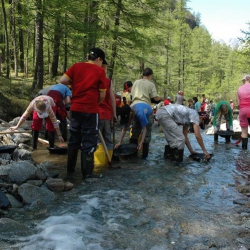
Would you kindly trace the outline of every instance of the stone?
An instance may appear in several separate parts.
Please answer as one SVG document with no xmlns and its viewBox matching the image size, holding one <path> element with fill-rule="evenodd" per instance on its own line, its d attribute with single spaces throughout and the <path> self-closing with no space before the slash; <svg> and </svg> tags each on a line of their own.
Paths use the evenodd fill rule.
<svg viewBox="0 0 250 250">
<path fill-rule="evenodd" d="M 74 188 L 74 184 L 68 181 L 66 181 L 64 187 L 64 191 L 68 191 Z"/>
<path fill-rule="evenodd" d="M 63 180 L 62 179 L 58 179 L 50 178 L 46 180 L 46 183 L 48 187 L 51 191 L 60 192 L 64 191 L 65 185 Z"/>
<path fill-rule="evenodd" d="M 23 203 L 22 203 L 19 201 L 13 196 L 9 194 L 6 194 L 7 197 L 10 202 L 12 208 L 13 207 L 19 208 L 23 207 Z"/>
<path fill-rule="evenodd" d="M 18 187 L 18 193 L 21 197 L 23 201 L 24 204 L 31 204 L 34 202 L 38 202 L 36 201 L 41 200 L 44 204 L 48 204 L 55 200 L 55 194 L 51 191 L 44 187 L 37 187 L 33 185 L 26 183 L 25 183 Z"/>
<path fill-rule="evenodd" d="M 11 205 L 10 201 L 9 200 L 5 194 L 0 190 L 0 208 L 3 209 L 8 209 Z"/>
</svg>

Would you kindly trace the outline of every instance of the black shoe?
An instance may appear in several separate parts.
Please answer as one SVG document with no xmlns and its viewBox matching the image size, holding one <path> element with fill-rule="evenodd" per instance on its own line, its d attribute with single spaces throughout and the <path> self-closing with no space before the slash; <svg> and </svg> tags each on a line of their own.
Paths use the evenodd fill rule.
<svg viewBox="0 0 250 250">
<path fill-rule="evenodd" d="M 164 156 L 165 159 L 171 159 L 171 149 L 169 145 L 165 145 Z"/>
<path fill-rule="evenodd" d="M 171 161 L 178 162 L 183 162 L 183 159 L 184 149 L 178 150 L 177 148 L 173 148 L 173 150 L 171 147 Z"/>
<path fill-rule="evenodd" d="M 67 167 L 67 172 L 68 174 L 73 173 L 75 172 L 75 168 L 77 160 L 78 153 L 78 149 L 69 149 L 68 147 L 68 152 Z"/>
<path fill-rule="evenodd" d="M 246 150 L 248 146 L 248 138 L 242 138 L 242 149 Z"/>
</svg>

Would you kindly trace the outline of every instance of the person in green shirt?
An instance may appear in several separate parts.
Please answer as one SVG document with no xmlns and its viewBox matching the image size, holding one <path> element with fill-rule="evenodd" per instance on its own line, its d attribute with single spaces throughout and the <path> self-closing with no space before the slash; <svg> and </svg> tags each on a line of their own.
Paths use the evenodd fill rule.
<svg viewBox="0 0 250 250">
<path fill-rule="evenodd" d="M 218 141 L 218 136 L 217 132 L 220 130 L 220 126 L 223 115 L 226 121 L 226 126 L 227 130 L 233 131 L 233 115 L 232 110 L 229 103 L 228 102 L 223 100 L 224 101 L 221 101 L 216 105 L 214 117 L 213 121 L 214 131 L 214 141 Z"/>
</svg>

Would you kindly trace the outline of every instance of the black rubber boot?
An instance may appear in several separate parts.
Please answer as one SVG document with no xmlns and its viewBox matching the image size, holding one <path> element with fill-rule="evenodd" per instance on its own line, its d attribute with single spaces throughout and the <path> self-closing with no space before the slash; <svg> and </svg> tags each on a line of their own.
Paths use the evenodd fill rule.
<svg viewBox="0 0 250 250">
<path fill-rule="evenodd" d="M 149 149 L 149 143 L 143 143 L 142 158 L 145 159 L 148 157 Z"/>
<path fill-rule="evenodd" d="M 165 159 L 171 159 L 171 149 L 169 145 L 165 145 L 164 156 Z"/>
<path fill-rule="evenodd" d="M 218 134 L 216 132 L 214 135 L 214 142 L 218 142 Z"/>
<path fill-rule="evenodd" d="M 66 140 L 67 142 L 67 136 L 68 132 L 67 125 L 67 118 L 66 120 L 61 122 L 59 126 L 60 126 L 60 131 L 61 129 L 62 136 L 65 142 Z"/>
<path fill-rule="evenodd" d="M 230 139 L 231 136 L 226 136 L 225 138 L 225 142 L 228 143 L 230 143 L 231 140 Z"/>
<path fill-rule="evenodd" d="M 183 159 L 184 149 L 179 150 L 176 148 L 171 148 L 171 161 L 178 162 L 183 162 Z"/>
<path fill-rule="evenodd" d="M 75 168 L 77 160 L 78 153 L 78 149 L 68 149 L 68 153 L 67 166 L 67 173 L 71 173 L 75 172 Z"/>
<path fill-rule="evenodd" d="M 32 149 L 33 151 L 37 149 L 37 144 L 39 135 L 39 131 L 35 130 L 32 130 Z"/>
<path fill-rule="evenodd" d="M 99 178 L 102 176 L 100 175 L 93 174 L 94 166 L 94 153 L 87 154 L 89 153 L 82 151 L 81 154 L 81 168 L 83 179 L 88 178 Z"/>
<path fill-rule="evenodd" d="M 246 151 L 248 144 L 248 138 L 242 138 L 242 149 L 245 149 Z"/>
<path fill-rule="evenodd" d="M 49 146 L 50 148 L 54 148 L 55 134 L 55 132 L 48 132 L 48 136 Z"/>
</svg>

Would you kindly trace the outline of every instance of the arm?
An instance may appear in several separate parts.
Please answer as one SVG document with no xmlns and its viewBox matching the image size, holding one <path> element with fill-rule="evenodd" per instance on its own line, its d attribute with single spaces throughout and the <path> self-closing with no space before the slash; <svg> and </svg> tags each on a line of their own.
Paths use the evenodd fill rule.
<svg viewBox="0 0 250 250">
<path fill-rule="evenodd" d="M 65 85 L 70 85 L 71 83 L 71 82 L 70 78 L 66 75 L 64 74 L 60 79 L 60 81 L 59 82 Z"/>
<path fill-rule="evenodd" d="M 193 150 L 193 149 L 189 140 L 188 135 L 188 128 L 185 126 L 183 126 L 183 133 L 185 137 L 185 143 L 191 154 L 196 154 L 197 152 Z"/>
<path fill-rule="evenodd" d="M 68 104 L 71 103 L 71 98 L 72 97 L 68 96 L 64 99 L 64 104 Z"/>
<path fill-rule="evenodd" d="M 203 151 L 204 154 L 206 159 L 209 159 L 210 157 L 210 156 L 206 150 L 205 146 L 204 145 L 202 137 L 200 133 L 200 129 L 199 125 L 195 124 L 193 124 L 194 131 L 196 138 L 196 139 L 200 146 Z"/>
<path fill-rule="evenodd" d="M 115 121 L 117 120 L 116 111 L 116 103 L 115 96 L 113 90 L 113 84 L 111 80 L 110 91 L 110 97 L 111 105 L 113 113 L 113 117 Z"/>
<path fill-rule="evenodd" d="M 99 94 L 99 105 L 104 99 L 106 94 L 106 90 L 104 91 L 100 91 Z"/>
<path fill-rule="evenodd" d="M 115 148 L 118 148 L 122 143 L 122 142 L 127 130 L 127 128 L 123 127 L 120 135 L 119 141 L 115 146 Z"/>
<path fill-rule="evenodd" d="M 142 128 L 142 137 L 140 142 L 138 146 L 138 150 L 141 150 L 145 139 L 147 130 L 146 126 Z"/>
<path fill-rule="evenodd" d="M 156 96 L 152 98 L 156 101 L 164 101 L 164 98 L 162 97 Z"/>
</svg>

